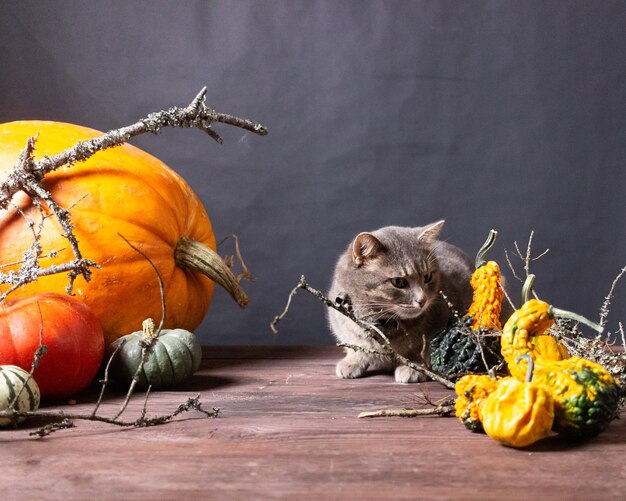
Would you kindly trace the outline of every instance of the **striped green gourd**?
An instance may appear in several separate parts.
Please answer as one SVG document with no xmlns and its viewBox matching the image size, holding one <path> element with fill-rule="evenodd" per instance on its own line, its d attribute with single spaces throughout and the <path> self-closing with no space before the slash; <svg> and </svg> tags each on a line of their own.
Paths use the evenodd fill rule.
<svg viewBox="0 0 626 501">
<path fill-rule="evenodd" d="M 143 365 L 143 370 L 138 373 L 137 388 L 168 389 L 185 381 L 199 369 L 202 358 L 202 351 L 200 343 L 193 333 L 182 329 L 165 329 L 157 331 L 152 319 L 147 319 L 143 325 L 143 331 L 138 331 L 119 338 L 108 347 L 109 355 L 116 353 L 110 367 L 110 373 L 113 379 L 122 384 L 126 385 L 130 384 L 141 363 L 144 352 L 144 347 L 149 347 L 149 356 Z"/>
<path fill-rule="evenodd" d="M 6 411 L 12 408 L 17 411 L 22 412 L 28 412 L 38 409 L 40 402 L 40 393 L 38 385 L 29 373 L 19 367 L 12 365 L 4 365 L 0 367 L 0 411 Z M 12 423 L 14 421 L 9 417 L 0 417 L 0 426 L 4 426 Z M 18 418 L 17 421 L 23 421 L 24 418 Z"/>
</svg>

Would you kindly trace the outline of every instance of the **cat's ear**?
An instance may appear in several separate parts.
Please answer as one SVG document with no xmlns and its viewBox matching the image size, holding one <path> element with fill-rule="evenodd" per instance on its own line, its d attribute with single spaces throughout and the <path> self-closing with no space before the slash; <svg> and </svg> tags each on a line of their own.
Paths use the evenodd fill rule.
<svg viewBox="0 0 626 501">
<path fill-rule="evenodd" d="M 418 238 L 426 244 L 430 244 L 434 243 L 437 239 L 443 227 L 445 220 L 441 220 L 425 227 L 420 234 Z"/>
<path fill-rule="evenodd" d="M 358 266 L 363 265 L 366 260 L 378 256 L 384 249 L 383 245 L 375 236 L 370 233 L 365 232 L 359 234 L 355 239 L 352 246 L 352 258 L 354 263 Z"/>
</svg>

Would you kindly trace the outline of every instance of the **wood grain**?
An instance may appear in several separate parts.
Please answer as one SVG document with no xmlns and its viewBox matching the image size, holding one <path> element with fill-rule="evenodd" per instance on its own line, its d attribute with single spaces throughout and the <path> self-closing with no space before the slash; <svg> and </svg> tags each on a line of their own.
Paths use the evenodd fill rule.
<svg viewBox="0 0 626 501">
<path fill-rule="evenodd" d="M 435 417 L 356 419 L 359 412 L 385 407 L 415 406 L 425 387 L 434 400 L 451 394 L 436 383 L 397 385 L 391 376 L 381 375 L 350 381 L 336 379 L 333 366 L 341 355 L 338 347 L 277 347 L 205 347 L 203 368 L 182 388 L 152 394 L 148 414 L 167 414 L 188 397 L 200 393 L 205 407 L 220 407 L 220 418 L 208 419 L 192 414 L 165 425 L 144 429 L 119 429 L 105 424 L 78 422 L 76 428 L 60 431 L 44 439 L 28 437 L 28 429 L 0 430 L 0 457 L 4 461 L 0 485 L 5 499 L 170 499 L 195 497 L 205 499 L 533 499 L 623 499 L 626 488 L 626 426 L 623 420 L 614 421 L 606 432 L 588 443 L 570 444 L 554 436 L 524 451 L 503 447 L 483 435 L 469 432 L 454 418 Z M 121 393 L 110 393 L 102 408 L 102 414 L 114 414 L 123 398 Z M 71 410 L 87 412 L 93 408 L 94 392 L 87 392 Z M 133 399 L 125 417 L 138 416 L 144 397 L 140 395 Z"/>
</svg>

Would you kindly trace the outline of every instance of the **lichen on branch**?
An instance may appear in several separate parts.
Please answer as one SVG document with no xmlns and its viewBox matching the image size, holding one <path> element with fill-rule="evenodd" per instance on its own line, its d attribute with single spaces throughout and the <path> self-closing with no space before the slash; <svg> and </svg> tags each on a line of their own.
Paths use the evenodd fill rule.
<svg viewBox="0 0 626 501">
<path fill-rule="evenodd" d="M 150 114 L 133 124 L 110 131 L 102 135 L 85 141 L 81 141 L 64 151 L 35 161 L 36 137 L 28 138 L 11 174 L 0 183 L 0 210 L 5 210 L 9 208 L 15 195 L 19 192 L 25 192 L 40 210 L 42 222 L 38 223 L 26 218 L 33 232 L 33 243 L 25 252 L 19 269 L 8 273 L 0 272 L 0 284 L 10 285 L 9 289 L 0 295 L 0 302 L 14 290 L 43 276 L 60 273 L 68 273 L 67 293 L 72 295 L 75 279 L 81 276 L 88 282 L 91 277 L 91 270 L 98 267 L 97 263 L 82 255 L 71 219 L 70 208 L 64 208 L 57 204 L 42 182 L 45 175 L 63 166 L 71 166 L 78 162 L 85 161 L 99 151 L 118 146 L 127 142 L 132 138 L 147 133 L 158 134 L 164 127 L 196 128 L 205 132 L 219 143 L 224 142 L 213 128 L 213 123 L 222 123 L 244 129 L 259 135 L 267 135 L 267 128 L 261 124 L 227 114 L 217 112 L 206 105 L 205 100 L 207 90 L 205 86 L 197 95 L 188 106 L 182 108 L 176 107 Z M 46 218 L 44 207 L 57 219 L 73 253 L 73 257 L 69 262 L 47 267 L 40 266 L 40 260 L 45 254 L 40 244 L 41 226 Z"/>
</svg>

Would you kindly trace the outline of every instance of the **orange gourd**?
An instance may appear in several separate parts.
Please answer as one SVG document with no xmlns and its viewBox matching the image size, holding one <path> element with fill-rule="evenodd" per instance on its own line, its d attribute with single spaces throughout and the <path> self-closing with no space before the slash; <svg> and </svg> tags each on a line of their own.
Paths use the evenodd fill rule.
<svg viewBox="0 0 626 501">
<path fill-rule="evenodd" d="M 215 240 L 210 220 L 200 200 L 186 182 L 158 159 L 135 147 L 125 145 L 98 152 L 86 161 L 72 166 L 65 166 L 45 176 L 43 182 L 59 205 L 71 209 L 71 217 L 83 256 L 98 263 L 102 269 L 94 269 L 89 283 L 80 278 L 74 284 L 74 294 L 87 304 L 102 324 L 107 344 L 121 336 L 138 329 L 146 317 L 161 318 L 161 298 L 150 263 L 123 240 L 120 234 L 144 252 L 156 266 L 164 282 L 167 313 L 164 327 L 192 330 L 201 322 L 209 307 L 214 289 L 214 280 L 225 286 L 242 307 L 248 301 L 228 268 L 215 252 Z M 98 131 L 70 124 L 44 121 L 22 121 L 0 124 L 0 178 L 4 178 L 11 172 L 28 137 L 37 135 L 35 159 L 58 153 L 81 141 L 101 135 Z M 0 265 L 21 261 L 34 236 L 25 220 L 13 207 L 0 212 Z M 41 241 L 44 252 L 57 251 L 56 255 L 42 259 L 42 266 L 66 262 L 73 256 L 57 221 L 50 217 L 45 220 Z M 43 292 L 64 292 L 69 280 L 65 273 L 43 277 L 14 291 L 10 297 L 23 297 Z M 13 199 L 28 216 L 36 221 L 40 219 L 39 213 L 25 194 L 19 193 Z M 207 261 L 213 272 L 209 278 L 197 270 Z M 2 268 L 5 273 L 17 267 Z"/>
<path fill-rule="evenodd" d="M 468 374 L 459 379 L 455 385 L 455 391 L 457 395 L 455 402 L 455 414 L 467 428 L 473 431 L 482 431 L 483 427 L 479 415 L 479 407 L 486 398 L 498 388 L 498 380 L 488 375 L 480 374 Z"/>
<path fill-rule="evenodd" d="M 96 375 L 104 356 L 104 337 L 99 321 L 84 303 L 66 294 L 47 293 L 20 299 L 10 298 L 0 304 L 0 365 L 15 365 L 27 371 L 31 370 L 35 355 L 40 343 L 47 348 L 34 372 L 42 397 L 47 398 L 64 397 L 74 395 L 87 387 Z"/>
<path fill-rule="evenodd" d="M 485 260 L 485 255 L 492 247 L 497 235 L 496 230 L 491 230 L 487 240 L 476 255 L 476 268 L 469 280 L 473 290 L 473 299 L 466 315 L 473 318 L 471 326 L 473 330 L 478 331 L 482 328 L 487 329 L 501 331 L 502 327 L 500 317 L 504 295 L 504 291 L 501 284 L 501 274 L 498 262 Z"/>
</svg>

